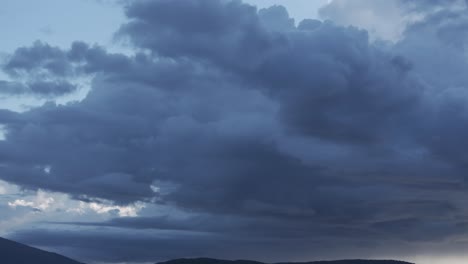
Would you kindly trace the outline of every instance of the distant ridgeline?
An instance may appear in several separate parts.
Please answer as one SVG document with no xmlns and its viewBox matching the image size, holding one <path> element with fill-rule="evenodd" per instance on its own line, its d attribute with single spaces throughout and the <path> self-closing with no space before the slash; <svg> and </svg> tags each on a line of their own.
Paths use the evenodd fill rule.
<svg viewBox="0 0 468 264">
<path fill-rule="evenodd" d="M 68 258 L 54 253 L 45 251 L 22 244 L 6 239 L 0 238 L 0 264 L 30 264 L 34 263 L 45 264 L 84 264 Z M 237 260 L 233 261 L 227 260 L 222 260 L 206 258 L 195 258 L 191 259 L 176 259 L 158 263 L 159 264 L 266 264 L 261 262 L 245 260 Z M 340 260 L 336 261 L 327 261 L 305 262 L 297 263 L 291 262 L 275 263 L 278 264 L 415 264 L 407 262 L 388 260 Z"/>
<path fill-rule="evenodd" d="M 83 264 L 69 258 L 59 255 L 55 253 L 45 251 L 22 244 L 6 239 L 0 238 L 0 264 L 31 264 L 35 263 L 42 264 Z"/>
<path fill-rule="evenodd" d="M 266 264 L 264 263 L 255 261 L 243 260 L 236 260 L 232 261 L 228 260 L 222 260 L 206 258 L 194 258 L 192 259 L 178 259 L 157 263 L 160 264 Z M 302 262 L 289 262 L 275 263 L 278 264 L 415 264 L 409 262 L 390 260 L 362 260 L 356 259 L 354 260 L 348 260 L 326 261 Z"/>
</svg>

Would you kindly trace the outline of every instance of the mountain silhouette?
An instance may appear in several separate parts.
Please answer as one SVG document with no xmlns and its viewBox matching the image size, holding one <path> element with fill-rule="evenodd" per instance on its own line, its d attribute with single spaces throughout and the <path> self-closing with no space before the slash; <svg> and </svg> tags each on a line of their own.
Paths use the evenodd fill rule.
<svg viewBox="0 0 468 264">
<path fill-rule="evenodd" d="M 0 264 L 33 264 L 37 263 L 44 264 L 84 264 L 58 254 L 38 249 L 16 242 L 2 238 L 0 238 Z M 182 258 L 156 263 L 159 264 L 267 264 L 262 262 L 247 260 L 224 260 L 208 258 Z M 357 260 L 316 261 L 310 262 L 286 262 L 274 263 L 277 264 L 414 264 L 409 262 L 390 260 Z"/>
<path fill-rule="evenodd" d="M 55 253 L 49 252 L 35 248 L 19 243 L 9 240 L 0 237 L 0 263 L 3 264 L 44 264 L 84 264 Z"/>
<path fill-rule="evenodd" d="M 188 259 L 182 258 L 184 259 L 177 259 L 156 263 L 159 264 L 266 264 L 261 262 L 246 260 L 223 260 L 207 258 L 196 258 Z M 355 259 L 353 260 L 347 260 L 325 261 L 301 262 L 287 262 L 275 263 L 278 264 L 415 264 L 409 262 L 390 260 L 365 260 Z"/>
</svg>

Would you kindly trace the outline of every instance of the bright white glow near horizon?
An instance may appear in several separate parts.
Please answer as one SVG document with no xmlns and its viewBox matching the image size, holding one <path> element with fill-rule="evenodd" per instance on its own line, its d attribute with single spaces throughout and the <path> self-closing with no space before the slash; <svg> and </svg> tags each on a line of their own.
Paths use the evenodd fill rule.
<svg viewBox="0 0 468 264">
<path fill-rule="evenodd" d="M 464 264 L 468 263 L 468 256 L 451 256 L 443 255 L 441 256 L 432 255 L 428 256 L 422 256 L 412 257 L 407 260 L 411 261 L 417 264 Z"/>
</svg>

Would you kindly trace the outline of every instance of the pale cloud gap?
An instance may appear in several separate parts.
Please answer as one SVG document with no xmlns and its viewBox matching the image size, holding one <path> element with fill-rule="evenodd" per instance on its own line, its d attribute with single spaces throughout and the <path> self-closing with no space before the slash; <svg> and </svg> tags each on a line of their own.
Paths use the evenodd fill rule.
<svg viewBox="0 0 468 264">
<path fill-rule="evenodd" d="M 138 202 L 133 205 L 123 206 L 119 206 L 105 205 L 105 203 L 95 203 L 95 202 L 87 204 L 82 202 L 80 202 L 80 209 L 87 208 L 91 209 L 97 213 L 102 214 L 108 213 L 112 211 L 117 211 L 119 216 L 124 217 L 134 217 L 138 216 L 138 212 L 145 207 L 145 204 L 141 202 Z"/>
<path fill-rule="evenodd" d="M 113 215 L 117 215 L 121 217 L 136 217 L 141 210 L 146 207 L 146 203 L 138 202 L 132 205 L 120 206 L 116 205 L 112 205 L 112 202 L 100 199 L 98 202 L 91 202 L 75 201 L 65 194 L 44 191 L 39 189 L 39 190 L 32 194 L 25 195 L 9 192 L 12 195 L 21 195 L 23 198 L 11 200 L 7 202 L 8 206 L 13 209 L 20 207 L 32 208 L 34 212 L 46 214 L 46 213 L 60 211 L 74 214 L 83 215 L 93 213 L 110 216 Z M 0 194 L 5 195 L 8 193 L 6 185 L 0 185 Z M 10 185 L 9 189 L 13 189 Z M 47 171 L 49 168 L 45 168 Z"/>
<path fill-rule="evenodd" d="M 0 125 L 0 141 L 5 140 L 6 138 L 6 132 L 5 127 L 4 125 Z"/>
<path fill-rule="evenodd" d="M 35 210 L 39 210 L 42 211 L 47 210 L 50 206 L 54 204 L 55 200 L 54 198 L 49 196 L 44 192 L 40 190 L 39 190 L 36 197 L 31 201 L 27 201 L 23 199 L 16 199 L 16 200 L 12 202 L 8 202 L 8 205 L 13 208 L 15 208 L 19 206 L 24 207 L 29 207 Z"/>
<path fill-rule="evenodd" d="M 421 8 L 421 1 L 391 0 L 355 0 L 351 1 L 347 0 L 330 0 L 327 5 L 322 6 L 319 11 L 320 18 L 325 19 L 329 19 L 336 23 L 347 26 L 352 25 L 366 30 L 369 32 L 372 41 L 381 40 L 395 42 L 401 41 L 408 26 L 423 21 L 428 17 L 442 10 L 457 11 L 465 9 L 467 4 L 465 0 L 448 0 L 435 5 L 429 8 Z M 430 6 L 430 1 L 426 3 Z"/>
</svg>

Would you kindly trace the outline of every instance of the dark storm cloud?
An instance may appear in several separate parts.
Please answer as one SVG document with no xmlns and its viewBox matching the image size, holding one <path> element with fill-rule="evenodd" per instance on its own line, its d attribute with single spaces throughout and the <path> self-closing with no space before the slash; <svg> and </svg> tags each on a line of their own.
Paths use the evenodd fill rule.
<svg viewBox="0 0 468 264">
<path fill-rule="evenodd" d="M 402 0 L 401 3 L 403 8 L 409 12 L 425 16 L 407 27 L 406 34 L 409 37 L 416 37 L 417 35 L 430 34 L 444 42 L 448 49 L 452 48 L 465 49 L 467 38 L 466 29 L 468 26 L 468 17 L 466 11 L 468 1 L 458 0 L 445 1 L 433 0 L 409 1 Z"/>
<path fill-rule="evenodd" d="M 412 24 L 407 28 L 406 33 L 408 35 L 413 35 L 426 33 L 432 34 L 446 45 L 448 48 L 465 49 L 466 43 L 468 36 L 466 32 L 468 25 L 468 16 L 466 13 L 466 8 L 459 8 L 461 9 L 452 10 L 442 9 L 436 12 L 434 12 L 428 15 L 421 21 L 416 22 Z"/>
<path fill-rule="evenodd" d="M 0 94 L 7 95 L 31 95 L 41 97 L 49 97 L 65 95 L 73 92 L 77 90 L 78 86 L 69 82 L 65 78 L 73 75 L 73 66 L 66 56 L 66 53 L 57 47 L 53 47 L 47 44 L 37 41 L 30 47 L 23 47 L 18 49 L 10 56 L 8 56 L 2 66 L 2 70 L 14 80 L 6 81 L 0 80 Z"/>
<path fill-rule="evenodd" d="M 39 74 L 42 72 L 60 76 L 67 75 L 71 70 L 67 59 L 63 51 L 57 47 L 53 47 L 37 40 L 32 47 L 26 47 L 18 48 L 10 57 L 3 67 L 4 71 L 12 76 L 16 76 L 31 72 L 34 72 Z"/>
<path fill-rule="evenodd" d="M 25 89 L 25 87 L 24 86 L 17 83 L 5 81 L 0 81 L 0 89 L 1 93 L 6 94 L 12 94 L 23 93 Z"/>
<path fill-rule="evenodd" d="M 268 89 L 282 101 L 286 121 L 296 126 L 300 130 L 326 137 L 349 137 L 353 140 L 365 140 L 377 135 L 361 122 L 371 122 L 372 115 L 376 116 L 374 122 L 384 123 L 399 111 L 407 112 L 409 106 L 414 105 L 420 91 L 418 83 L 406 80 L 405 69 L 394 63 L 391 56 L 383 54 L 369 46 L 366 32 L 351 28 L 345 29 L 326 23 L 316 30 L 309 32 L 294 32 L 279 35 L 265 33 L 252 10 L 246 8 L 245 16 L 238 16 L 230 21 L 239 25 L 233 32 L 231 23 L 221 22 L 218 31 L 208 27 L 201 27 L 197 30 L 186 30 L 187 20 L 171 23 L 165 17 L 155 18 L 146 16 L 150 9 L 163 10 L 166 1 L 147 2 L 142 1 L 127 8 L 127 13 L 133 20 L 121 28 L 121 34 L 128 34 L 135 45 L 169 57 L 190 56 L 200 56 L 222 66 L 228 62 L 228 71 L 238 71 L 237 67 L 241 65 L 244 76 L 261 85 L 263 89 Z M 284 9 L 274 7 L 260 11 L 259 16 L 266 23 L 274 17 L 285 27 L 293 29 L 293 24 L 286 22 Z M 183 7 L 188 12 L 199 12 L 185 16 L 210 16 L 203 13 L 211 10 Z M 160 38 L 161 31 L 172 36 L 184 37 L 185 42 L 172 37 Z M 240 3 L 229 3 L 235 7 L 231 12 L 242 9 Z M 213 8 L 220 8 L 221 2 L 216 2 Z M 203 36 L 202 41 L 198 42 L 198 37 L 191 34 Z M 344 113 L 348 114 L 348 121 L 342 117 Z M 386 129 L 383 124 L 376 129 Z M 148 37 L 147 32 L 152 32 L 151 36 L 159 37 Z M 315 72 L 319 66 L 320 72 Z M 224 56 L 236 55 L 228 58 Z M 239 34 L 234 31 L 241 30 Z M 261 46 L 255 45 L 262 42 Z"/>
<path fill-rule="evenodd" d="M 103 70 L 113 72 L 118 71 L 122 72 L 127 69 L 130 63 L 130 59 L 126 56 L 121 54 L 110 54 L 105 50 L 97 45 L 91 46 L 83 42 L 78 41 L 74 42 L 69 50 L 65 50 L 37 41 L 30 47 L 26 47 L 18 48 L 12 55 L 7 57 L 6 61 L 3 66 L 3 71 L 12 77 L 32 78 L 65 77 L 79 76 L 85 74 L 95 73 Z"/>
<path fill-rule="evenodd" d="M 66 94 L 76 90 L 76 86 L 66 82 L 51 82 L 45 81 L 43 82 L 37 82 L 29 84 L 29 89 L 30 89 L 32 93 L 45 94 L 54 94 L 58 95 L 62 94 Z"/>
<path fill-rule="evenodd" d="M 40 97 L 57 96 L 67 94 L 73 92 L 78 88 L 74 85 L 65 81 L 41 81 L 29 82 L 25 84 L 17 82 L 11 81 L 0 81 L 0 94 L 5 95 L 35 95 Z"/>
<path fill-rule="evenodd" d="M 295 22 L 293 18 L 290 18 L 288 13 L 285 7 L 281 6 L 273 6 L 268 8 L 259 10 L 258 15 L 260 19 L 264 24 L 264 26 L 272 30 L 277 31 L 286 31 L 291 30 L 295 28 Z"/>
<path fill-rule="evenodd" d="M 215 236 L 227 242 L 216 244 L 225 247 L 231 245 L 239 252 L 249 252 L 242 244 L 254 243 L 265 250 L 241 255 L 259 259 L 261 253 L 283 248 L 277 255 L 290 256 L 319 241 L 327 241 L 317 249 L 324 257 L 338 254 L 338 245 L 348 251 L 347 241 L 362 242 L 364 254 L 371 254 L 373 245 L 385 240 L 396 251 L 404 251 L 400 245 L 449 239 L 464 232 L 467 209 L 462 202 L 466 197 L 466 157 L 462 143 L 466 134 L 466 98 L 446 90 L 441 84 L 467 85 L 464 76 L 453 76 L 452 70 L 465 63 L 460 57 L 460 49 L 435 39 L 431 32 L 408 30 L 406 39 L 387 49 L 369 42 L 367 32 L 351 27 L 340 27 L 328 21 L 305 20 L 295 25 L 284 8 L 277 6 L 259 11 L 239 1 L 187 0 L 130 1 L 125 8 L 129 21 L 119 29 L 118 36 L 137 50 L 134 55 L 110 53 L 101 47 L 75 41 L 67 51 L 41 43 L 17 50 L 3 69 L 13 77 L 22 75 L 66 77 L 95 76 L 91 90 L 84 100 L 63 105 L 47 104 L 23 113 L 0 111 L 0 123 L 5 124 L 6 138 L 0 142 L 0 178 L 29 189 L 39 188 L 67 193 L 86 202 L 100 197 L 123 205 L 140 201 L 177 208 L 191 217 L 117 219 L 103 223 L 73 223 L 77 225 L 99 225 L 111 228 L 164 230 L 169 232 L 161 241 L 171 242 L 161 248 L 173 252 L 178 241 L 177 256 L 208 254 L 205 249 L 214 246 Z M 109 255 L 122 262 L 126 251 L 128 256 L 145 255 L 141 259 L 174 257 L 165 250 L 148 255 L 148 247 L 121 248 L 122 243 L 96 234 L 83 234 L 79 242 L 94 238 L 109 246 L 97 254 L 89 244 L 72 244 L 77 234 L 52 233 L 49 239 L 45 232 L 16 233 L 16 238 L 43 246 L 54 246 L 60 241 L 98 258 Z M 203 239 L 173 236 L 175 231 L 204 233 Z M 441 62 L 438 78 L 431 69 L 435 61 Z M 234 256 L 232 252 L 217 251 L 220 256 Z M 119 255 L 108 254 L 110 250 L 123 253 Z M 430 60 L 421 59 L 430 53 Z"/>
<path fill-rule="evenodd" d="M 428 116 L 420 134 L 419 138 L 435 156 L 448 163 L 457 164 L 458 173 L 466 182 L 466 177 L 461 175 L 465 173 L 467 156 L 456 141 L 462 139 L 468 128 L 466 124 L 466 105 L 465 97 L 468 80 L 465 73 L 468 69 L 465 56 L 467 39 L 466 29 L 468 25 L 467 7 L 465 1 L 420 1 L 422 12 L 427 8 L 436 10 L 428 14 L 421 20 L 409 25 L 405 32 L 405 38 L 396 45 L 395 49 L 405 54 L 413 62 L 418 73 L 424 80 L 433 92 L 430 105 L 427 109 Z M 454 2 L 458 5 L 454 9 Z M 439 55 L 435 51 L 442 51 Z"/>
<path fill-rule="evenodd" d="M 349 142 L 379 140 L 378 137 L 387 137 L 386 132 L 397 123 L 405 122 L 403 115 L 409 116 L 417 105 L 422 90 L 421 85 L 407 76 L 405 68 L 395 62 L 395 57 L 381 53 L 369 46 L 366 33 L 355 29 L 344 29 L 325 23 L 319 28 L 311 32 L 303 32 L 289 36 L 292 45 L 270 55 L 259 72 L 276 97 L 282 102 L 282 111 L 285 122 L 290 124 L 294 130 L 309 135 L 337 141 L 341 140 Z M 315 51 L 307 54 L 308 49 Z M 319 73 L 315 71 L 320 67 Z"/>
</svg>

